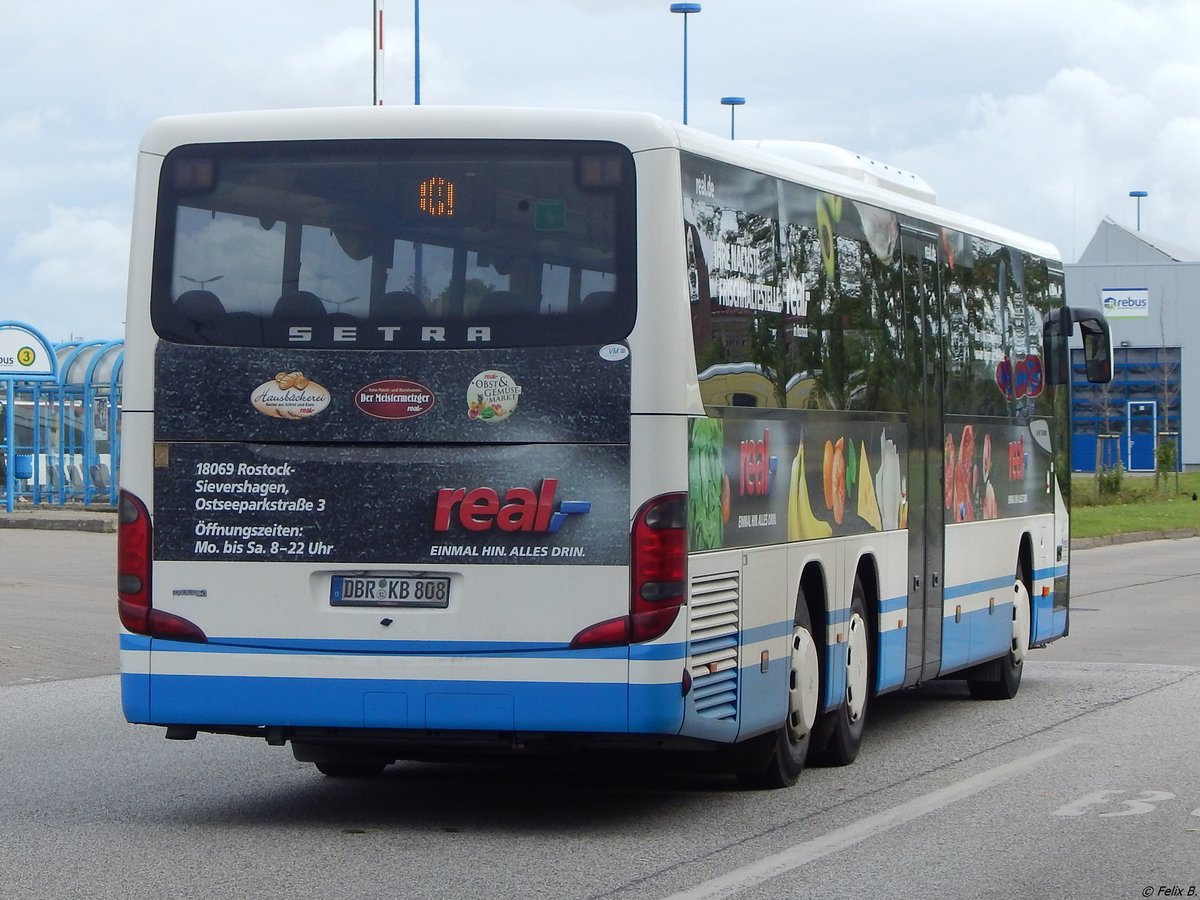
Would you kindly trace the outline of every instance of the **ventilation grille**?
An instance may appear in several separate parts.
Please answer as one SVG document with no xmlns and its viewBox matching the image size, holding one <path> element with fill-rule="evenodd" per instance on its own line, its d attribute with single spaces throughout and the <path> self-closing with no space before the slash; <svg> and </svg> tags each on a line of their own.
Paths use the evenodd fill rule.
<svg viewBox="0 0 1200 900">
<path fill-rule="evenodd" d="M 736 572 L 697 577 L 692 581 L 690 605 L 690 670 L 692 677 L 692 696 L 697 714 L 711 718 L 732 719 L 737 716 L 738 683 L 738 642 L 740 607 L 740 575 Z"/>
</svg>

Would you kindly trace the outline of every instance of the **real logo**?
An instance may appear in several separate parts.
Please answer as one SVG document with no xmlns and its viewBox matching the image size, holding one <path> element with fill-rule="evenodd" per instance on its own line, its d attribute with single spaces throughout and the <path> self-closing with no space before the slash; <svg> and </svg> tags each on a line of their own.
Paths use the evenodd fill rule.
<svg viewBox="0 0 1200 900">
<path fill-rule="evenodd" d="M 543 479 L 538 489 L 519 487 L 507 489 L 502 500 L 498 491 L 491 487 L 463 488 L 443 488 L 438 491 L 435 506 L 433 530 L 439 532 L 450 531 L 452 520 L 468 531 L 481 532 L 495 528 L 507 532 L 529 532 L 556 533 L 570 516 L 587 514 L 590 510 L 590 501 L 566 500 L 555 503 L 557 479 Z"/>
<path fill-rule="evenodd" d="M 762 440 L 744 440 L 739 443 L 739 495 L 743 496 L 750 495 L 765 496 L 769 494 L 772 480 L 778 465 L 778 459 L 769 454 L 769 430 L 764 429 Z"/>
</svg>

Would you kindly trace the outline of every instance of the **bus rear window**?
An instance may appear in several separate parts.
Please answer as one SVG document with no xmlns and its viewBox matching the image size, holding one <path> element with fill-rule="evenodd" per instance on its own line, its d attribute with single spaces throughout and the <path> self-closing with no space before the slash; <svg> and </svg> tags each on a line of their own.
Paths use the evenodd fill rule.
<svg viewBox="0 0 1200 900">
<path fill-rule="evenodd" d="M 178 343 L 358 349 L 541 345 L 612 342 L 626 338 L 634 321 L 634 178 L 631 154 L 621 146 L 604 142 L 376 140 L 207 144 L 176 148 L 165 159 L 160 187 L 152 293 L 152 321 L 159 336 Z"/>
</svg>

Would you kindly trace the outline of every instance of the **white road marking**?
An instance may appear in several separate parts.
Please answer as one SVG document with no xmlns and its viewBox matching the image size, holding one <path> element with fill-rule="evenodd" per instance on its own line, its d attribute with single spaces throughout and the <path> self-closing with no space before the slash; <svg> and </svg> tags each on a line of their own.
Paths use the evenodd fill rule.
<svg viewBox="0 0 1200 900">
<path fill-rule="evenodd" d="M 725 897 L 770 880 L 808 863 L 844 849 L 951 804 L 982 792 L 1044 762 L 1082 742 L 1077 740 L 1066 740 L 937 790 L 752 863 L 700 884 L 688 890 L 671 895 L 667 900 L 702 900 L 706 898 Z"/>
</svg>

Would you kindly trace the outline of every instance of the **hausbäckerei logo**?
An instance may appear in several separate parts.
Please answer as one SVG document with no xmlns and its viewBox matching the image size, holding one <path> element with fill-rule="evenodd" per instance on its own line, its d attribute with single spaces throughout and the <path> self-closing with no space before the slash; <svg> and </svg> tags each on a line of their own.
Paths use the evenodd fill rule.
<svg viewBox="0 0 1200 900">
<path fill-rule="evenodd" d="M 318 414 L 328 406 L 331 398 L 329 393 L 323 386 L 309 379 L 300 371 L 278 372 L 275 378 L 260 385 L 252 391 L 251 402 L 256 411 L 266 416 L 292 420 L 304 419 Z"/>
</svg>

